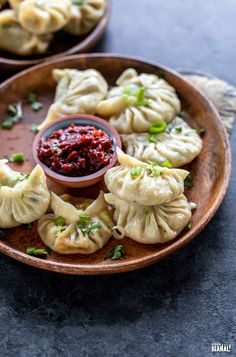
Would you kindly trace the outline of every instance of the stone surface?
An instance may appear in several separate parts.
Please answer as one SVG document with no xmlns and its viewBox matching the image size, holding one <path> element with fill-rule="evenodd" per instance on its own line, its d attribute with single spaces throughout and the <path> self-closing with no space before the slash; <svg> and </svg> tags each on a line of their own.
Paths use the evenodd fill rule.
<svg viewBox="0 0 236 357">
<path fill-rule="evenodd" d="M 182 357 L 211 356 L 211 342 L 230 342 L 234 345 L 232 355 L 236 354 L 235 333 L 235 314 L 236 226 L 235 222 L 236 210 L 235 200 L 236 186 L 236 130 L 234 130 L 231 140 L 233 144 L 233 170 L 231 182 L 226 196 L 218 212 L 201 235 L 184 249 L 160 263 L 142 270 L 121 275 L 98 277 L 82 277 L 66 276 L 34 269 L 0 255 L 0 356 L 41 357 L 51 356 L 70 357 L 85 356 L 98 357 L 103 356 L 154 357 L 159 356 Z M 135 55 L 176 68 L 190 68 L 209 72 L 236 85 L 236 64 L 235 29 L 236 7 L 235 0 L 171 0 L 167 1 L 155 0 L 136 1 L 132 0 L 113 0 L 113 14 L 107 34 L 95 50 Z"/>
</svg>

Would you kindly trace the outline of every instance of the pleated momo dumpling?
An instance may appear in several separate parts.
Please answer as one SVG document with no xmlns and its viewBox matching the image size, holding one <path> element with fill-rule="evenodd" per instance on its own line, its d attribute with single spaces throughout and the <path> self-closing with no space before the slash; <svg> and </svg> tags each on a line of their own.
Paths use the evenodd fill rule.
<svg viewBox="0 0 236 357">
<path fill-rule="evenodd" d="M 37 34 L 46 34 L 54 32 L 59 30 L 64 27 L 69 20 L 71 15 L 71 0 L 24 0 L 18 7 L 17 12 L 19 21 L 23 28 L 32 33 Z"/>
<path fill-rule="evenodd" d="M 67 32 L 74 35 L 80 35 L 87 34 L 98 22 L 104 13 L 105 7 L 105 0 L 83 0 L 72 3 L 71 17 L 64 29 Z"/>
<path fill-rule="evenodd" d="M 98 103 L 106 96 L 108 88 L 108 84 L 102 75 L 98 71 L 91 69 L 81 71 L 74 69 L 53 69 L 53 77 L 58 84 L 57 87 L 54 102 L 49 109 L 47 116 L 44 121 L 39 127 L 40 129 L 49 123 L 61 117 L 68 115 L 81 113 L 90 114 L 94 114 Z"/>
<path fill-rule="evenodd" d="M 167 127 L 165 132 L 155 135 L 150 136 L 148 133 L 141 133 L 125 134 L 121 135 L 123 144 L 124 144 L 127 154 L 140 160 L 145 162 L 154 161 L 161 165 L 167 160 L 171 163 L 173 167 L 180 167 L 194 160 L 200 153 L 202 149 L 202 141 L 196 130 L 191 128 L 184 120 L 177 116 Z"/>
<path fill-rule="evenodd" d="M 19 55 L 25 56 L 26 55 L 41 54 L 45 52 L 49 46 L 52 36 L 50 35 L 37 36 L 24 30 L 19 23 L 13 10 L 5 10 L 0 12 L 0 49 Z"/>
<path fill-rule="evenodd" d="M 29 176 L 14 171 L 7 166 L 4 159 L 0 163 L 0 228 L 9 228 L 32 222 L 38 219 L 46 212 L 49 205 L 50 195 L 47 188 L 45 175 L 41 167 L 37 165 Z"/>
<path fill-rule="evenodd" d="M 131 68 L 124 71 L 117 81 L 117 87 L 114 87 L 109 91 L 107 99 L 99 103 L 97 109 L 97 115 L 108 118 L 110 123 L 121 133 L 143 132 L 148 131 L 149 127 L 156 121 L 161 120 L 168 122 L 172 120 L 180 110 L 180 102 L 174 88 L 169 85 L 166 81 L 153 74 L 147 74 L 143 73 L 139 75 L 134 69 Z"/>
<path fill-rule="evenodd" d="M 157 205 L 171 201 L 175 199 L 184 192 L 184 179 L 188 176 L 189 172 L 181 169 L 171 169 L 159 166 L 154 163 L 147 164 L 125 154 L 119 149 L 117 149 L 118 160 L 121 165 L 109 169 L 105 175 L 105 182 L 109 191 L 121 199 L 131 202 L 136 202 L 139 204 L 147 206 Z"/>
<path fill-rule="evenodd" d="M 51 195 L 51 203 L 50 207 L 52 212 L 47 214 L 40 219 L 38 223 L 38 231 L 42 240 L 49 248 L 58 253 L 63 254 L 74 254 L 78 253 L 83 254 L 89 254 L 93 253 L 104 246 L 112 236 L 112 230 L 113 224 L 110 211 L 108 205 L 104 199 L 104 194 L 102 191 L 97 199 L 84 210 L 78 209 L 70 203 L 64 201 L 53 193 Z"/>
<path fill-rule="evenodd" d="M 117 197 L 114 194 L 110 193 L 105 195 L 105 200 L 115 208 L 113 219 L 118 226 L 124 227 L 125 235 L 130 238 L 140 243 L 148 244 L 163 243 L 167 242 L 175 238 L 185 227 L 191 218 L 192 215 L 191 210 L 191 206 L 187 201 L 186 197 L 182 194 L 177 198 L 171 202 L 156 206 L 143 206 L 136 203 L 128 202 Z"/>
</svg>

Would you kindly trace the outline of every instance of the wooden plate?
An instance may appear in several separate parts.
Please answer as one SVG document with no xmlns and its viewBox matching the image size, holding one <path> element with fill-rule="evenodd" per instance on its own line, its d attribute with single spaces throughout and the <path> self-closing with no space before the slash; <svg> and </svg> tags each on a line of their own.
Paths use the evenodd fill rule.
<svg viewBox="0 0 236 357">
<path fill-rule="evenodd" d="M 46 54 L 39 55 L 33 56 L 27 56 L 23 57 L 8 53 L 4 51 L 0 51 L 0 70 L 18 71 L 23 69 L 37 64 L 55 59 L 61 57 L 78 53 L 85 53 L 95 46 L 95 45 L 100 39 L 103 35 L 107 27 L 111 12 L 111 5 L 110 0 L 106 0 L 106 8 L 104 14 L 98 23 L 88 34 L 81 36 L 73 36 L 69 34 L 61 32 L 56 33 L 54 38 L 51 43 L 49 48 Z"/>
<path fill-rule="evenodd" d="M 37 233 L 36 223 L 33 230 L 27 230 L 21 227 L 10 230 L 6 238 L 0 242 L 0 251 L 13 258 L 30 265 L 49 270 L 71 274 L 100 274 L 122 272 L 140 268 L 156 262 L 181 248 L 193 239 L 208 223 L 218 208 L 225 194 L 229 181 L 231 166 L 231 152 L 226 132 L 216 111 L 206 98 L 178 74 L 165 67 L 136 59 L 106 54 L 92 54 L 90 55 L 78 55 L 60 59 L 26 70 L 3 83 L 0 87 L 0 118 L 4 118 L 7 105 L 23 99 L 24 120 L 9 131 L 0 129 L 0 147 L 1 157 L 17 152 L 22 151 L 26 154 L 28 161 L 21 165 L 12 165 L 14 169 L 24 172 L 29 172 L 35 165 L 32 155 L 32 143 L 35 135 L 29 131 L 32 124 L 38 124 L 43 120 L 49 106 L 53 99 L 55 87 L 51 74 L 52 69 L 68 67 L 81 69 L 94 68 L 101 72 L 105 77 L 110 85 L 114 84 L 116 78 L 128 67 L 132 67 L 141 72 L 163 74 L 165 78 L 177 91 L 182 103 L 182 109 L 189 113 L 187 120 L 193 127 L 204 127 L 206 131 L 203 139 L 204 147 L 199 157 L 187 167 L 193 175 L 194 186 L 190 190 L 186 190 L 186 194 L 189 200 L 198 203 L 192 218 L 193 225 L 191 231 L 184 231 L 174 240 L 166 244 L 158 245 L 143 245 L 126 238 L 122 242 L 128 255 L 120 260 L 104 260 L 104 255 L 119 243 L 113 239 L 109 241 L 107 245 L 96 253 L 88 256 L 84 255 L 74 255 L 64 256 L 53 253 L 44 260 L 26 255 L 25 250 L 27 246 L 43 246 Z M 30 91 L 37 93 L 44 106 L 42 110 L 37 113 L 33 113 L 25 99 Z M 77 196 L 96 197 L 100 189 L 104 188 L 103 184 L 71 192 Z M 48 181 L 50 189 L 59 194 L 67 191 L 53 182 Z"/>
</svg>

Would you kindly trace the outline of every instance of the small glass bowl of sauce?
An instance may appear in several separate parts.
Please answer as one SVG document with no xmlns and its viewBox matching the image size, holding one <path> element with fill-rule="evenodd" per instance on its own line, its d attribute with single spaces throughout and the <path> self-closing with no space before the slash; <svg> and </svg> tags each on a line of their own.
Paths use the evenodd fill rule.
<svg viewBox="0 0 236 357">
<path fill-rule="evenodd" d="M 41 165 L 46 175 L 52 180 L 64 186 L 73 187 L 84 187 L 92 185 L 102 180 L 107 170 L 115 165 L 117 160 L 116 155 L 116 147 L 121 147 L 121 141 L 118 133 L 108 122 L 100 118 L 90 115 L 79 114 L 63 118 L 53 122 L 39 132 L 36 136 L 33 145 L 33 154 L 35 161 Z"/>
</svg>

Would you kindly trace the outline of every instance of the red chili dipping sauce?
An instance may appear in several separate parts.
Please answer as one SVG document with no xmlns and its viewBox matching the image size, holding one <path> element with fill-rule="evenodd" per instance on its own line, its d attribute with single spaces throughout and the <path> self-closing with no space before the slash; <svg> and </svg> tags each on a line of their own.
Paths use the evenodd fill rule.
<svg viewBox="0 0 236 357">
<path fill-rule="evenodd" d="M 37 153 L 40 160 L 53 171 L 60 174 L 73 177 L 91 175 L 109 164 L 112 159 L 114 151 L 111 138 L 105 131 L 98 129 L 93 126 L 78 126 L 71 124 L 68 128 L 55 131 L 47 138 L 42 138 L 39 143 L 37 150 Z"/>
</svg>

